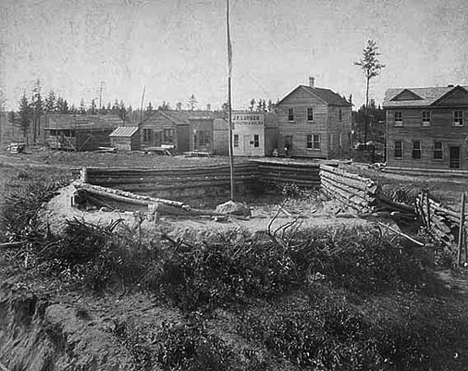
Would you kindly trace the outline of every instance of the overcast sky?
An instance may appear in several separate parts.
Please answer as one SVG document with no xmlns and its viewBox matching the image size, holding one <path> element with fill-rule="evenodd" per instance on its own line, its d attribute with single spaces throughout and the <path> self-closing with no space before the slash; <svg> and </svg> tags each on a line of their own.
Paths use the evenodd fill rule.
<svg viewBox="0 0 468 371">
<path fill-rule="evenodd" d="M 8 109 L 15 108 L 24 90 L 29 94 L 36 79 L 41 79 L 43 95 L 52 90 L 78 106 L 82 97 L 88 106 L 92 98 L 99 98 L 99 85 L 103 82 L 103 103 L 120 99 L 134 107 L 139 107 L 143 88 L 145 87 L 145 107 L 150 100 L 156 106 L 168 100 L 173 108 L 179 100 L 186 106 L 190 94 L 197 96 L 198 108 L 205 108 L 207 103 L 218 109 L 227 99 L 226 0 L 0 0 L 0 86 L 6 96 Z M 380 103 L 387 88 L 396 87 L 444 86 L 450 84 L 468 85 L 468 4 L 465 0 L 231 0 L 231 33 L 233 48 L 233 108 L 246 109 L 251 98 L 280 99 L 300 84 L 307 84 L 309 75 L 316 77 L 316 86 L 329 88 L 343 95 L 353 94 L 355 105 L 360 106 L 364 101 L 365 81 L 362 72 L 352 63 L 360 59 L 368 38 L 375 40 L 381 52 L 380 61 L 387 66 L 371 84 L 370 96 Z"/>
</svg>

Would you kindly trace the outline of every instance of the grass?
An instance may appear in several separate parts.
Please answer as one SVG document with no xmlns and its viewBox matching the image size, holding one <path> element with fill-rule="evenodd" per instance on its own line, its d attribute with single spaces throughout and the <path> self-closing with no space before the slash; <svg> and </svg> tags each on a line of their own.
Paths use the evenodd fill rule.
<svg viewBox="0 0 468 371">
<path fill-rule="evenodd" d="M 2 167 L 11 179 L 1 186 L 10 194 L 3 201 L 2 230 L 10 240 L 26 240 L 24 246 L 4 256 L 9 264 L 22 264 L 25 252 L 30 258 L 26 273 L 74 285 L 95 293 L 111 292 L 112 287 L 123 285 L 130 290 L 144 290 L 158 299 L 158 304 L 182 315 L 182 320 L 164 322 L 158 325 L 138 323 L 116 322 L 110 332 L 132 357 L 136 369 L 149 370 L 158 367 L 162 369 L 251 370 L 271 369 L 280 364 L 292 370 L 312 369 L 326 370 L 464 370 L 468 358 L 459 350 L 468 340 L 468 317 L 465 313 L 467 298 L 457 298 L 440 289 L 425 261 L 425 251 L 398 240 L 390 242 L 371 230 L 360 229 L 333 231 L 317 229 L 292 233 L 281 238 L 264 233 L 246 233 L 230 232 L 199 242 L 145 236 L 137 240 L 124 228 L 117 231 L 116 224 L 100 226 L 73 219 L 60 235 L 53 235 L 39 222 L 37 212 L 67 176 L 48 170 L 13 171 L 8 167 Z M 219 328 L 221 311 L 230 319 L 225 327 Z"/>
</svg>

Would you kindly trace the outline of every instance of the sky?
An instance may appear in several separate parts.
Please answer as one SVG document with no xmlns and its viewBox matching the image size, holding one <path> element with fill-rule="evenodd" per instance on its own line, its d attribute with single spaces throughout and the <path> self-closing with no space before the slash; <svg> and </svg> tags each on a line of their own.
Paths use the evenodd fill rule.
<svg viewBox="0 0 468 371">
<path fill-rule="evenodd" d="M 208 103 L 213 109 L 220 108 L 227 98 L 226 0 L 0 0 L 0 92 L 5 97 L 7 109 L 16 109 L 24 91 L 29 96 L 36 80 L 40 79 L 43 96 L 52 90 L 78 107 L 82 98 L 87 106 L 93 98 L 98 102 L 101 85 L 103 105 L 118 99 L 135 108 L 140 106 L 144 89 L 144 106 L 151 102 L 155 107 L 166 101 L 174 108 L 179 101 L 185 108 L 192 93 L 198 101 L 197 108 L 204 109 Z M 354 63 L 360 59 L 368 38 L 375 41 L 381 54 L 378 59 L 386 66 L 379 76 L 371 80 L 370 97 L 381 103 L 387 88 L 459 85 L 468 85 L 468 6 L 464 0 L 230 0 L 231 37 L 233 54 L 232 99 L 234 109 L 246 109 L 251 99 L 280 100 L 300 84 L 308 84 L 309 75 L 315 77 L 315 86 L 332 89 L 342 95 L 352 95 L 356 109 L 365 102 L 365 79 L 363 73 Z"/>
</svg>

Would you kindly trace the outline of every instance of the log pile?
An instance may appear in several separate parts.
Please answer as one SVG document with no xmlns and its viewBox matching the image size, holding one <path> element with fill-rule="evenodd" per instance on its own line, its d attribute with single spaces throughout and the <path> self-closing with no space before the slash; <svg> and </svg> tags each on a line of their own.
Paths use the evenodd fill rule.
<svg viewBox="0 0 468 371">
<path fill-rule="evenodd" d="M 285 161 L 266 159 L 259 160 L 250 160 L 258 165 L 258 178 L 268 184 L 273 184 L 277 186 L 281 186 L 293 183 L 300 187 L 307 188 L 315 187 L 320 185 L 319 167 L 319 163 L 292 161 Z"/>
<path fill-rule="evenodd" d="M 380 191 L 380 187 L 373 181 L 356 174 L 350 173 L 340 169 L 328 165 L 320 164 L 320 171 L 321 189 L 326 195 L 339 201 L 357 212 L 366 214 L 375 211 L 378 203 L 378 199 Z"/>
<path fill-rule="evenodd" d="M 97 168 L 91 167 L 83 168 L 81 172 L 81 180 L 87 183 L 142 194 L 156 193 L 169 190 L 183 190 L 197 188 L 197 189 L 213 187 L 229 187 L 230 183 L 230 172 L 229 165 L 218 165 L 214 166 L 182 168 L 150 169 L 106 168 Z M 245 163 L 235 164 L 235 177 L 236 185 L 247 186 L 255 183 L 257 179 L 257 165 L 253 163 Z"/>
<path fill-rule="evenodd" d="M 135 205 L 148 210 L 150 214 L 156 212 L 163 214 L 185 216 L 201 215 L 218 216 L 224 214 L 209 210 L 202 210 L 194 208 L 182 202 L 134 194 L 130 192 L 93 185 L 76 181 L 74 185 L 77 191 L 71 204 L 77 205 L 87 200 L 104 207 L 111 209 L 119 208 L 111 205 L 120 205 L 122 209 L 128 209 L 128 206 Z"/>
<path fill-rule="evenodd" d="M 428 233 L 435 239 L 445 245 L 451 248 L 458 242 L 458 238 L 460 226 L 460 214 L 451 208 L 447 207 L 432 199 L 427 191 L 424 191 L 419 194 L 416 200 L 416 211 Z"/>
</svg>

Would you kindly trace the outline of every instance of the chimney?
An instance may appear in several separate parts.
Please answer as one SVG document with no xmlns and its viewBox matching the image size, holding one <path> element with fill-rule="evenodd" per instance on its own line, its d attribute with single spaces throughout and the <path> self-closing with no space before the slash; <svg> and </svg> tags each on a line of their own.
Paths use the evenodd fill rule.
<svg viewBox="0 0 468 371">
<path fill-rule="evenodd" d="M 309 77 L 309 86 L 312 88 L 316 87 L 315 86 L 315 78 L 313 77 Z"/>
</svg>

